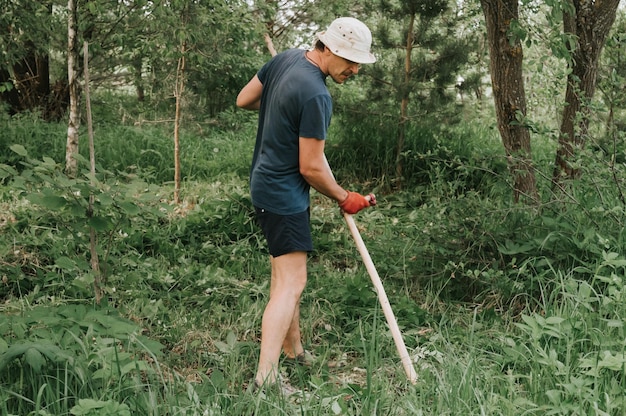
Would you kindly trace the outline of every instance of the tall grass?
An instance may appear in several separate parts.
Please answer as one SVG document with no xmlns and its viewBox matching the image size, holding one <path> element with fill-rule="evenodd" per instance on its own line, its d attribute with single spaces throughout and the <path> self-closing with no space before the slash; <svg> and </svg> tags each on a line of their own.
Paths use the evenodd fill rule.
<svg viewBox="0 0 626 416">
<path fill-rule="evenodd" d="M 432 131 L 416 128 L 406 146 L 407 188 L 394 191 L 383 180 L 391 168 L 393 147 L 387 136 L 353 125 L 354 132 L 368 133 L 359 143 L 337 130 L 337 142 L 328 142 L 329 157 L 343 185 L 378 193 L 379 207 L 362 212 L 355 218 L 383 282 L 420 378 L 413 386 L 406 379 L 369 278 L 336 205 L 314 192 L 311 217 L 316 249 L 309 259 L 309 281 L 302 302 L 302 328 L 306 346 L 320 358 L 311 368 L 282 365 L 282 374 L 305 393 L 298 399 L 284 399 L 271 390 L 249 392 L 258 356 L 261 317 L 268 298 L 269 261 L 264 241 L 253 219 L 247 188 L 247 176 L 254 137 L 254 120 L 234 113 L 187 130 L 183 138 L 184 204 L 171 206 L 169 129 L 157 126 L 101 124 L 96 131 L 100 185 L 87 187 L 88 178 L 64 179 L 61 158 L 45 149 L 62 147 L 63 126 L 42 124 L 35 119 L 3 119 L 0 242 L 0 413 L 10 415 L 264 415 L 519 415 L 623 414 L 626 371 L 623 209 L 613 174 L 590 155 L 583 179 L 573 187 L 571 198 L 533 210 L 511 204 L 506 169 L 492 130 L 478 125 Z M 99 247 L 106 261 L 107 280 L 103 305 L 93 305 L 83 202 L 89 192 L 96 192 L 97 212 L 105 225 L 98 229 Z M 8 148 L 17 142 L 21 146 L 36 163 Z M 538 160 L 538 172 L 549 172 L 549 156 Z M 538 147 L 552 147 L 548 137 Z"/>
<path fill-rule="evenodd" d="M 145 121 L 125 124 L 95 118 L 95 149 L 100 169 L 129 174 L 137 174 L 149 182 L 161 184 L 174 180 L 174 157 L 173 126 L 167 121 L 151 123 Z M 210 181 L 226 172 L 244 177 L 248 172 L 255 135 L 253 119 L 243 114 L 236 114 L 225 112 L 218 119 L 203 123 L 186 124 L 181 134 L 180 142 L 181 174 L 183 180 L 197 181 Z M 65 160 L 65 145 L 68 128 L 60 123 L 48 123 L 41 121 L 37 114 L 28 114 L 11 117 L 0 113 L 0 154 L 2 162 L 20 168 L 18 156 L 9 149 L 14 144 L 22 145 L 31 157 L 41 159 L 44 155 L 60 163 Z M 88 147 L 84 142 L 78 147 L 82 157 L 88 157 Z M 81 135 L 86 138 L 86 132 L 81 127 Z M 241 127 L 233 128 L 235 122 Z"/>
</svg>

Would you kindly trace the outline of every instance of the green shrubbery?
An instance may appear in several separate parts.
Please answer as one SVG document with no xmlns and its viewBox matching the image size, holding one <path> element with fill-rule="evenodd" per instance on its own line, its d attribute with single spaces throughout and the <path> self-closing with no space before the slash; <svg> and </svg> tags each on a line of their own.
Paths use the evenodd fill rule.
<svg viewBox="0 0 626 416">
<path fill-rule="evenodd" d="M 162 345 L 142 335 L 141 327 L 123 318 L 113 309 L 66 304 L 59 306 L 46 305 L 31 308 L 20 314 L 8 314 L 0 324 L 0 377 L 3 387 L 0 391 L 0 408 L 3 414 L 67 414 L 68 410 L 72 415 L 115 415 L 143 413 L 143 409 L 152 405 L 162 393 L 150 390 L 150 384 L 161 384 L 164 376 L 152 363 L 162 357 Z"/>
<path fill-rule="evenodd" d="M 186 130 L 182 137 L 183 201 L 178 207 L 171 203 L 169 131 L 162 126 L 102 124 L 96 128 L 97 175 L 93 177 L 84 170 L 75 179 L 64 176 L 62 167 L 64 127 L 25 117 L 2 120 L 6 127 L 0 135 L 0 311 L 0 408 L 3 414 L 151 415 L 232 414 L 452 414 L 621 414 L 626 407 L 620 390 L 626 380 L 624 329 L 626 323 L 623 206 L 614 169 L 588 153 L 582 179 L 572 186 L 570 196 L 553 201 L 542 179 L 543 206 L 533 208 L 512 204 L 505 162 L 493 131 L 478 125 L 439 128 L 413 127 L 407 139 L 402 190 L 393 179 L 394 150 L 393 129 L 374 129 L 371 120 L 357 124 L 335 121 L 327 155 L 339 181 L 351 189 L 377 192 L 378 207 L 361 213 L 355 218 L 382 279 L 421 379 L 415 387 L 407 385 L 368 277 L 335 204 L 313 193 L 312 225 L 317 250 L 311 255 L 309 284 L 302 303 L 303 331 L 308 347 L 322 357 L 321 363 L 338 362 L 347 366 L 288 370 L 291 381 L 311 393 L 298 403 L 244 393 L 256 365 L 261 314 L 268 295 L 269 263 L 263 238 L 254 223 L 246 182 L 254 136 L 254 118 L 237 111 Z M 89 252 L 89 227 L 96 231 L 106 293 L 100 305 L 94 304 Z M 541 155 L 537 172 L 549 172 L 549 157 Z M 89 194 L 94 196 L 94 215 L 87 216 Z M 548 139 L 534 149 L 553 147 Z"/>
</svg>

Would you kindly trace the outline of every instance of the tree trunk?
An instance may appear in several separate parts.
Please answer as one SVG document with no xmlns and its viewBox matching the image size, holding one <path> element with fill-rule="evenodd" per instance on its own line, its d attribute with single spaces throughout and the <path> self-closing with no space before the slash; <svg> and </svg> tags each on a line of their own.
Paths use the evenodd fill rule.
<svg viewBox="0 0 626 416">
<path fill-rule="evenodd" d="M 412 65 L 411 60 L 411 56 L 413 48 L 414 37 L 415 13 L 410 15 L 410 17 L 405 48 L 404 82 L 402 88 L 403 88 L 401 102 L 397 145 L 396 150 L 395 170 L 396 178 L 396 187 L 402 188 L 403 168 L 403 164 L 402 155 L 404 148 L 406 137 L 406 126 L 408 118 L 407 114 L 409 99 Z"/>
<path fill-rule="evenodd" d="M 73 155 L 78 153 L 79 138 L 78 131 L 80 119 L 79 112 L 79 96 L 78 73 L 77 69 L 79 56 L 77 37 L 77 4 L 75 0 L 68 0 L 68 54 L 67 58 L 68 68 L 68 78 L 70 101 L 70 111 L 69 116 L 66 149 L 66 174 L 71 177 L 76 176 L 78 170 L 77 161 Z"/>
<path fill-rule="evenodd" d="M 572 165 L 578 151 L 583 149 L 588 135 L 589 126 L 590 104 L 596 89 L 599 58 L 607 36 L 615 20 L 619 0 L 592 1 L 588 0 L 573 0 L 575 15 L 564 13 L 564 33 L 572 36 L 577 40 L 575 48 L 572 52 L 571 71 L 567 80 L 566 96 L 552 181 L 552 187 L 554 191 L 563 191 L 567 180 L 580 178 L 580 169 Z"/>
<path fill-rule="evenodd" d="M 519 202 L 521 197 L 529 204 L 538 204 L 539 200 L 536 184 L 536 180 L 532 160 L 529 129 L 522 123 L 527 111 L 526 107 L 524 83 L 522 70 L 523 54 L 521 41 L 511 33 L 511 23 L 519 19 L 518 0 L 481 0 L 482 7 L 487 28 L 490 56 L 490 70 L 498 127 L 508 160 L 508 164 L 513 180 L 515 202 Z"/>
<path fill-rule="evenodd" d="M 137 98 L 139 102 L 145 102 L 145 92 L 143 76 L 143 63 L 142 54 L 137 54 L 139 55 L 134 56 L 132 60 L 133 82 L 136 90 Z"/>
<path fill-rule="evenodd" d="M 269 33 L 265 33 L 264 35 L 264 39 L 267 47 L 272 57 L 273 57 L 277 55 L 277 52 L 274 46 L 273 41 Z"/>
</svg>

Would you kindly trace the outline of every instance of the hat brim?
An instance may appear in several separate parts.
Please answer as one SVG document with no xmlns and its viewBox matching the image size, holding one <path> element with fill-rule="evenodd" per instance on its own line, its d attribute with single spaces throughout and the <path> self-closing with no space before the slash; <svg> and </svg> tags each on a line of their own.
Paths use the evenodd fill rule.
<svg viewBox="0 0 626 416">
<path fill-rule="evenodd" d="M 332 41 L 326 36 L 326 30 L 321 32 L 317 33 L 317 37 L 333 54 L 343 58 L 350 61 L 361 64 L 368 64 L 376 62 L 376 57 L 368 51 L 363 51 L 351 48 L 340 48 L 333 45 Z"/>
</svg>

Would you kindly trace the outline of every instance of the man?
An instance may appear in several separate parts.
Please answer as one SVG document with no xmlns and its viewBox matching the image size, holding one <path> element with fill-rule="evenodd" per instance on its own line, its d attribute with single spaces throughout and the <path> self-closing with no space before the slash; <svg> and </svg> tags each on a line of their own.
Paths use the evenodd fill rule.
<svg viewBox="0 0 626 416">
<path fill-rule="evenodd" d="M 307 280 L 307 253 L 313 250 L 309 218 L 309 191 L 311 186 L 322 194 L 336 201 L 344 212 L 351 214 L 376 203 L 374 195 L 365 196 L 345 190 L 335 180 L 324 153 L 325 141 L 332 113 L 332 100 L 324 82 L 329 75 L 338 85 L 358 72 L 361 63 L 375 63 L 375 57 L 370 53 L 371 34 L 366 25 L 354 18 L 344 17 L 333 21 L 327 30 L 319 33 L 313 50 L 291 49 L 277 55 L 267 62 L 240 92 L 236 104 L 243 109 L 260 110 L 256 143 L 254 151 L 250 179 L 251 195 L 258 221 L 267 240 L 270 253 L 271 271 L 270 299 L 263 314 L 260 356 L 255 381 L 256 386 L 277 383 L 281 348 L 287 358 L 301 361 L 307 358 L 302 343 L 300 331 L 300 298 Z"/>
</svg>

